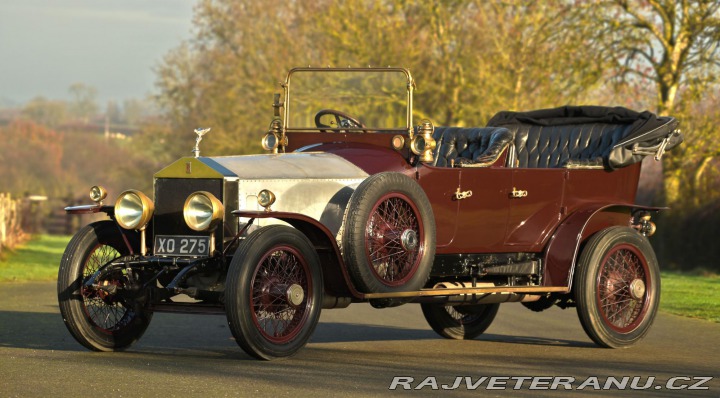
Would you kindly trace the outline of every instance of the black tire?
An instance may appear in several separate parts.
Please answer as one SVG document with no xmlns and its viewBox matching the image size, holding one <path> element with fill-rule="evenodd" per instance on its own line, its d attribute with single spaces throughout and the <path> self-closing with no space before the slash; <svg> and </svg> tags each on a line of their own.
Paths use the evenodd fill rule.
<svg viewBox="0 0 720 398">
<path fill-rule="evenodd" d="M 259 359 L 270 360 L 294 355 L 308 342 L 318 322 L 322 306 L 323 284 L 319 258 L 310 240 L 294 228 L 281 225 L 272 225 L 254 231 L 240 244 L 232 260 L 228 273 L 226 289 L 226 311 L 229 326 L 236 341 L 245 352 Z"/>
<path fill-rule="evenodd" d="M 142 336 L 150 322 L 152 315 L 142 304 L 120 296 L 86 289 L 83 284 L 99 267 L 116 258 L 130 253 L 115 222 L 107 220 L 94 223 L 83 227 L 71 240 L 63 255 L 59 269 L 57 286 L 60 311 L 66 326 L 74 338 L 86 348 L 96 351 L 121 351 L 128 347 Z M 110 273 L 100 282 L 106 284 L 115 284 L 121 287 L 128 283 L 127 278 L 120 272 Z"/>
<path fill-rule="evenodd" d="M 631 346 L 644 337 L 652 324 L 657 312 L 660 294 L 660 280 L 658 263 L 652 247 L 646 237 L 627 227 L 612 227 L 601 231 L 592 236 L 583 249 L 577 265 L 577 275 L 574 286 L 578 314 L 583 328 L 589 337 L 598 345 L 609 348 L 619 348 Z"/>
<path fill-rule="evenodd" d="M 353 282 L 360 291 L 368 293 L 388 293 L 419 290 L 423 288 L 429 276 L 434 259 L 435 249 L 435 220 L 429 200 L 420 186 L 411 178 L 399 173 L 385 172 L 371 176 L 361 183 L 353 194 L 349 202 L 342 239 L 343 256 Z"/>
<path fill-rule="evenodd" d="M 433 330 L 441 336 L 450 339 L 461 339 L 470 340 L 482 334 L 490 325 L 497 314 L 500 303 L 491 304 L 471 305 L 453 306 L 438 304 L 430 304 L 422 303 L 421 307 L 424 317 Z"/>
</svg>

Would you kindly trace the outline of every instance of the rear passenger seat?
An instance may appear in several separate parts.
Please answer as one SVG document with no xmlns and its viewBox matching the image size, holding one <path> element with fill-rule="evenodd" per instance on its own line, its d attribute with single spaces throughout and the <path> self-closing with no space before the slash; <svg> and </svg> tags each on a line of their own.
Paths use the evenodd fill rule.
<svg viewBox="0 0 720 398">
<path fill-rule="evenodd" d="M 631 129 L 632 125 L 594 123 L 588 124 L 575 124 L 555 126 L 543 126 L 527 124 L 510 125 L 506 127 L 513 133 L 516 159 L 516 167 L 527 168 L 604 168 L 604 161 L 609 155 L 612 148 L 626 136 Z"/>
<path fill-rule="evenodd" d="M 510 167 L 533 168 L 584 168 L 613 170 L 640 162 L 645 156 L 652 155 L 658 160 L 665 151 L 670 149 L 682 142 L 682 135 L 676 130 L 678 123 L 674 118 L 665 116 L 660 117 L 648 111 L 638 112 L 622 107 L 588 106 L 567 106 L 523 112 L 507 111 L 500 111 L 489 120 L 488 125 L 507 128 L 513 136 L 513 148 L 508 159 Z"/>
<path fill-rule="evenodd" d="M 527 124 L 510 125 L 503 127 L 462 128 L 458 127 L 436 127 L 433 136 L 437 143 L 435 165 L 439 167 L 486 167 L 494 164 L 506 148 L 510 148 L 507 167 L 534 168 L 577 168 L 600 169 L 605 168 L 604 161 L 614 146 L 630 131 L 631 125 L 596 123 L 553 126 L 543 126 Z"/>
</svg>

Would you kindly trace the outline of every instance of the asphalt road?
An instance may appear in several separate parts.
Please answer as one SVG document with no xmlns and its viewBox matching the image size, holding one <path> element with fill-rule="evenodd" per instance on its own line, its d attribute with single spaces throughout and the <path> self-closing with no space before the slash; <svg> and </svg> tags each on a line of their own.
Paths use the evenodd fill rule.
<svg viewBox="0 0 720 398">
<path fill-rule="evenodd" d="M 453 341 L 440 338 L 427 326 L 417 304 L 378 311 L 365 304 L 355 304 L 346 309 L 325 310 L 311 343 L 296 356 L 284 361 L 262 362 L 250 358 L 235 344 L 223 316 L 156 314 L 145 336 L 128 351 L 120 353 L 96 353 L 87 351 L 73 340 L 62 323 L 57 306 L 54 282 L 0 285 L 0 396 L 84 396 L 101 397 L 176 396 L 180 397 L 253 396 L 378 396 L 390 393 L 407 396 L 512 396 L 519 393 L 531 396 L 578 396 L 603 394 L 609 396 L 720 396 L 720 325 L 661 313 L 648 336 L 635 347 L 619 350 L 597 348 L 584 334 L 574 310 L 552 309 L 539 314 L 528 311 L 518 304 L 503 304 L 494 323 L 482 337 L 472 341 Z M 636 379 L 635 386 L 642 387 L 649 381 L 648 388 L 640 391 L 596 391 L 604 386 L 608 377 Z M 396 391 L 387 391 L 396 375 L 413 388 L 425 385 L 421 390 L 404 391 L 401 383 Z M 694 377 L 714 377 L 698 387 L 710 387 L 704 390 L 673 390 L 666 387 L 690 386 L 701 380 Z M 475 391 L 466 387 L 494 375 L 494 386 L 507 386 L 505 390 L 487 390 L 488 378 Z M 574 390 L 553 391 L 548 389 L 554 381 L 568 381 Z M 558 376 L 566 379 L 537 379 L 533 391 L 531 381 L 518 377 L 543 377 Z M 455 383 L 456 377 L 462 377 L 459 388 L 444 391 Z M 440 390 L 432 390 L 434 380 Z M 519 383 L 520 391 L 512 390 Z"/>
</svg>

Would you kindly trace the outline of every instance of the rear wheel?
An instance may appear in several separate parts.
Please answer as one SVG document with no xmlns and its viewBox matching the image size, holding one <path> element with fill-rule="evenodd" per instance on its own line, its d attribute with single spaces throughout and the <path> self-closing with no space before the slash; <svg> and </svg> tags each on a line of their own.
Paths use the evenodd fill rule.
<svg viewBox="0 0 720 398">
<path fill-rule="evenodd" d="M 574 284 L 578 315 L 585 331 L 592 340 L 599 345 L 611 348 L 621 348 L 634 344 L 646 335 L 654 320 L 658 307 L 660 292 L 659 265 L 648 239 L 629 227 L 612 227 L 601 231 L 592 237 L 585 246 L 579 260 L 577 278 Z"/>
<path fill-rule="evenodd" d="M 253 232 L 240 245 L 233 258 L 227 277 L 226 304 L 228 324 L 238 344 L 250 355 L 267 360 L 294 355 L 308 342 L 318 322 L 321 310 L 323 286 L 319 258 L 311 243 L 302 233 L 288 226 L 272 225 Z"/>
<path fill-rule="evenodd" d="M 134 289 L 126 271 L 108 267 L 95 284 L 104 289 L 85 286 L 85 282 L 89 280 L 97 270 L 114 260 L 130 253 L 117 226 L 114 221 L 101 221 L 84 227 L 73 237 L 63 255 L 60 266 L 57 285 L 60 311 L 66 326 L 75 339 L 84 346 L 94 351 L 117 351 L 125 349 L 141 337 L 148 326 L 152 316 L 151 312 L 146 310 L 143 304 L 134 299 L 130 293 Z"/>
<path fill-rule="evenodd" d="M 469 305 L 455 306 L 432 304 L 421 304 L 421 308 L 426 320 L 433 330 L 441 336 L 450 339 L 473 339 L 483 333 L 490 325 L 497 314 L 500 304 Z"/>
</svg>

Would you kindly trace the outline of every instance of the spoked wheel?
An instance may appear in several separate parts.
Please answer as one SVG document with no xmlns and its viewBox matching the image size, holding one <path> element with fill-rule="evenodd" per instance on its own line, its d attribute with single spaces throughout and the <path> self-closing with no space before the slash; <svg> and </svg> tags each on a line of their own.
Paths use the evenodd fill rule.
<svg viewBox="0 0 720 398">
<path fill-rule="evenodd" d="M 490 325 L 497 314 L 500 304 L 465 305 L 459 306 L 453 306 L 438 304 L 428 304 L 422 303 L 421 308 L 424 316 L 428 323 L 436 333 L 443 337 L 450 339 L 473 339 L 483 333 Z"/>
<path fill-rule="evenodd" d="M 233 258 L 228 274 L 226 293 L 226 307 L 229 326 L 238 344 L 249 354 L 261 359 L 273 359 L 293 355 L 307 343 L 317 325 L 322 305 L 322 278 L 319 259 L 311 243 L 302 233 L 288 226 L 273 225 L 259 229 L 251 234 L 242 242 Z"/>
<path fill-rule="evenodd" d="M 141 337 L 149 324 L 152 314 L 129 295 L 118 293 L 131 288 L 128 276 L 121 270 L 108 269 L 96 283 L 97 287 L 88 287 L 84 284 L 99 269 L 112 261 L 129 253 L 116 224 L 111 221 L 101 221 L 84 227 L 73 237 L 63 255 L 58 276 L 58 295 L 60 311 L 66 326 L 75 339 L 84 346 L 94 351 L 116 351 L 125 349 Z"/>
<path fill-rule="evenodd" d="M 578 314 L 582 325 L 589 337 L 599 345 L 611 348 L 625 347 L 634 344 L 647 334 L 657 312 L 660 290 L 659 266 L 653 250 L 646 238 L 633 229 L 625 227 L 612 227 L 598 233 L 590 239 L 582 253 L 578 265 L 578 277 L 575 287 Z"/>
<path fill-rule="evenodd" d="M 383 293 L 418 290 L 423 287 L 428 278 L 434 257 L 435 245 L 435 226 L 433 213 L 427 197 L 420 186 L 413 179 L 398 173 L 380 173 L 370 177 L 361 183 L 351 197 L 343 235 L 343 246 L 344 256 L 353 280 L 361 291 L 375 293 Z"/>
</svg>

